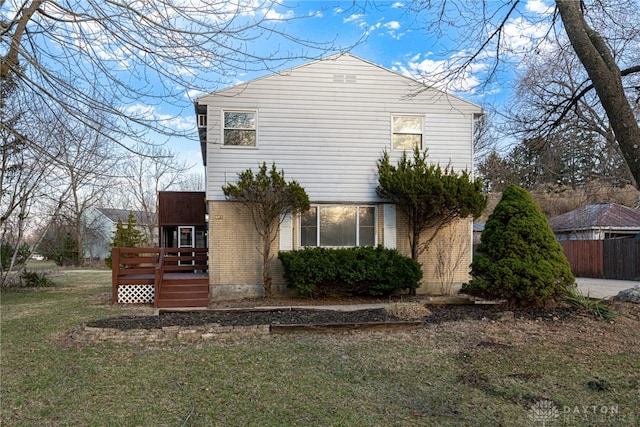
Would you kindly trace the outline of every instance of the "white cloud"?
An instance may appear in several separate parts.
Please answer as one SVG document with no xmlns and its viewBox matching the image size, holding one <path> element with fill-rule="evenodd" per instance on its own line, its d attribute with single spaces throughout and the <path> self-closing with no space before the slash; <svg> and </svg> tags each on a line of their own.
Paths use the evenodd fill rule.
<svg viewBox="0 0 640 427">
<path fill-rule="evenodd" d="M 361 20 L 361 18 L 365 15 L 359 14 L 353 14 L 343 19 L 343 23 L 356 22 Z"/>
<path fill-rule="evenodd" d="M 528 21 L 522 17 L 511 20 L 505 24 L 503 31 L 504 38 L 503 49 L 505 53 L 517 54 L 521 54 L 531 49 L 532 41 L 544 38 L 549 28 L 548 22 L 534 23 Z"/>
<path fill-rule="evenodd" d="M 195 100 L 197 97 L 201 96 L 206 92 L 204 92 L 200 90 L 193 89 L 191 90 L 187 90 L 185 94 L 186 98 L 191 100 Z"/>
<path fill-rule="evenodd" d="M 384 27 L 391 30 L 396 30 L 400 28 L 401 26 L 401 24 L 397 21 L 391 21 L 389 22 L 384 24 Z"/>
<path fill-rule="evenodd" d="M 476 88 L 480 85 L 481 80 L 477 74 L 480 74 L 485 68 L 481 63 L 472 68 L 467 69 L 460 73 L 454 76 L 448 76 L 448 71 L 466 55 L 465 52 L 458 52 L 446 59 L 433 59 L 429 57 L 433 54 L 429 52 L 423 55 L 419 54 L 413 56 L 405 63 L 396 62 L 392 69 L 399 73 L 423 82 L 428 85 L 441 90 L 449 92 L 459 92 L 474 93 Z"/>
<path fill-rule="evenodd" d="M 148 118 L 151 117 L 154 110 L 154 108 L 150 106 L 143 104 L 138 103 L 138 104 L 131 105 L 125 108 L 125 112 L 128 113 Z"/>
<path fill-rule="evenodd" d="M 383 24 L 382 25 L 383 28 L 387 30 L 384 34 L 385 34 L 395 39 L 399 39 L 405 34 L 397 31 L 401 28 L 401 26 L 400 22 L 396 21 L 390 21 Z"/>
<path fill-rule="evenodd" d="M 195 115 L 186 118 L 182 116 L 160 115 L 159 114 L 158 119 L 164 123 L 167 127 L 183 131 L 186 131 L 194 129 L 196 124 L 196 120 Z"/>
<path fill-rule="evenodd" d="M 291 19 L 295 17 L 295 14 L 293 10 L 289 10 L 285 13 L 282 13 L 278 12 L 272 8 L 269 9 L 264 12 L 264 17 L 268 20 L 282 20 L 282 21 Z"/>
<path fill-rule="evenodd" d="M 546 4 L 543 0 L 531 0 L 527 2 L 525 7 L 527 11 L 536 13 L 542 16 L 546 16 L 551 15 L 554 11 L 554 7 Z"/>
<path fill-rule="evenodd" d="M 134 104 L 124 108 L 125 113 L 138 118 L 142 120 L 157 121 L 163 126 L 181 131 L 193 130 L 196 124 L 195 119 L 195 115 L 191 115 L 186 118 L 182 116 L 178 116 L 167 114 L 162 114 L 158 112 L 154 106 L 138 103 L 139 104 Z"/>
<path fill-rule="evenodd" d="M 391 5 L 391 8 L 396 9 L 400 9 L 405 7 L 405 4 L 401 2 L 396 2 Z"/>
</svg>

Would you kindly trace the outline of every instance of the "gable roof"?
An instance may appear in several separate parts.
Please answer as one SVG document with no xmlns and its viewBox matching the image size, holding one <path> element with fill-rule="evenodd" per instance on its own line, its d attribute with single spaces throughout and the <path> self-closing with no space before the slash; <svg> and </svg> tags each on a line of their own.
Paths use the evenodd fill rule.
<svg viewBox="0 0 640 427">
<path fill-rule="evenodd" d="M 364 64 L 371 66 L 398 77 L 406 80 L 411 83 L 430 91 L 436 92 L 454 99 L 458 102 L 461 102 L 477 110 L 478 114 L 482 112 L 482 108 L 478 105 L 471 102 L 460 97 L 427 85 L 415 79 L 386 68 L 380 65 L 364 59 L 347 52 L 342 52 L 323 58 L 296 66 L 282 71 L 276 72 L 244 82 L 240 83 L 236 85 L 202 95 L 196 98 L 194 102 L 196 113 L 204 113 L 199 107 L 199 101 L 206 97 L 217 94 L 221 94 L 227 91 L 234 91 L 260 81 L 276 76 L 288 75 L 295 71 L 303 68 L 310 67 L 323 62 L 334 61 L 345 59 L 354 59 Z"/>
<path fill-rule="evenodd" d="M 578 208 L 565 214 L 554 217 L 549 220 L 549 224 L 554 232 L 573 231 L 600 229 L 613 229 L 620 230 L 624 229 L 633 230 L 640 230 L 640 210 L 634 209 L 614 203 L 597 203 Z"/>
<path fill-rule="evenodd" d="M 135 219 L 138 225 L 143 225 L 148 223 L 147 213 L 143 211 L 138 211 L 121 209 L 101 208 L 97 208 L 95 209 L 101 213 L 110 220 L 115 223 L 120 219 L 124 223 L 128 222 L 129 213 L 132 212 Z"/>
</svg>

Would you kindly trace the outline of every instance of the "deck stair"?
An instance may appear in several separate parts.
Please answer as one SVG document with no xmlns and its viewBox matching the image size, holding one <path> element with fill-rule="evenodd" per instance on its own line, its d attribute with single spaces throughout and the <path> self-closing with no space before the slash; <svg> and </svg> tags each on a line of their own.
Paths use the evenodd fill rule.
<svg viewBox="0 0 640 427">
<path fill-rule="evenodd" d="M 198 307 L 208 307 L 209 280 L 208 275 L 208 257 L 206 248 L 189 249 L 167 248 L 113 248 L 112 253 L 112 274 L 113 302 L 119 302 L 118 291 L 119 287 L 126 286 L 130 288 L 134 286 L 144 287 L 152 296 L 154 307 L 163 308 Z"/>
<path fill-rule="evenodd" d="M 208 302 L 209 281 L 207 274 L 204 275 L 195 273 L 191 274 L 187 273 L 165 273 L 160 291 L 155 306 L 161 308 L 194 307 L 208 307 Z"/>
</svg>

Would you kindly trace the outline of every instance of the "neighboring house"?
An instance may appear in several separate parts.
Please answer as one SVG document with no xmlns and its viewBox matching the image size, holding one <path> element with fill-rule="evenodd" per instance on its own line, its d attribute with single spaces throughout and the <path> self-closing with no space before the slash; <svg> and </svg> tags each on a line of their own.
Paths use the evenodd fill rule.
<svg viewBox="0 0 640 427">
<path fill-rule="evenodd" d="M 260 295 L 262 287 L 261 258 L 256 249 L 260 241 L 248 211 L 239 204 L 226 201 L 221 186 L 237 182 L 239 172 L 249 169 L 255 170 L 265 161 L 269 167 L 274 161 L 279 170 L 284 170 L 287 182 L 294 179 L 304 187 L 311 201 L 311 210 L 301 215 L 285 218 L 273 251 L 292 250 L 308 246 L 344 247 L 381 244 L 396 248 L 403 254 L 410 254 L 406 222 L 394 205 L 386 203 L 376 195 L 378 160 L 386 150 L 395 163 L 406 149 L 409 153 L 415 145 L 428 152 L 428 160 L 458 170 L 472 170 L 474 121 L 482 112 L 480 107 L 464 100 L 426 86 L 416 81 L 349 54 L 340 54 L 196 98 L 195 105 L 207 182 L 210 296 L 215 299 Z M 458 284 L 468 280 L 472 243 L 471 220 L 464 219 L 448 230 L 462 236 L 464 244 L 447 245 L 452 258 L 465 257 L 454 277 Z M 434 292 L 441 287 L 433 269 L 438 250 L 431 249 L 420 258 L 425 274 L 419 293 Z M 276 288 L 284 289 L 280 262 L 274 258 L 272 269 Z M 442 233 L 441 239 L 452 243 L 452 236 Z"/>
<path fill-rule="evenodd" d="M 84 257 L 92 259 L 105 259 L 111 252 L 111 245 L 115 233 L 118 220 L 120 220 L 123 224 L 127 224 L 129 213 L 132 212 L 137 223 L 137 228 L 142 231 L 149 226 L 146 213 L 142 211 L 132 211 L 120 209 L 98 208 L 91 208 L 84 215 L 83 221 L 84 227 Z M 158 241 L 157 232 L 153 242 L 149 242 L 149 246 L 156 246 Z"/>
<path fill-rule="evenodd" d="M 586 277 L 631 280 L 640 280 L 640 210 L 627 207 L 613 203 L 598 203 L 579 208 L 549 220 L 550 225 L 560 243 L 576 277 Z"/>
<path fill-rule="evenodd" d="M 640 210 L 627 207 L 613 203 L 597 203 L 581 207 L 559 216 L 550 219 L 549 224 L 559 241 L 570 240 L 600 240 L 622 238 L 633 238 L 640 234 Z"/>
</svg>

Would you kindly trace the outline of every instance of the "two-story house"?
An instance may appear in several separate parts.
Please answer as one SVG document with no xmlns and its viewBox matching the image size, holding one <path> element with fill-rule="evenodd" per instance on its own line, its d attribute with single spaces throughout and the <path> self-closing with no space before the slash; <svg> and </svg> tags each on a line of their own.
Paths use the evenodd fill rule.
<svg viewBox="0 0 640 427">
<path fill-rule="evenodd" d="M 428 152 L 430 161 L 459 170 L 472 170 L 474 121 L 481 112 L 481 107 L 349 54 L 339 54 L 199 97 L 195 102 L 207 185 L 210 298 L 219 299 L 260 295 L 262 287 L 260 240 L 247 210 L 238 204 L 226 201 L 221 188 L 224 184 L 237 182 L 238 173 L 251 168 L 255 171 L 264 162 L 284 171 L 287 182 L 294 179 L 302 185 L 309 196 L 312 206 L 308 213 L 284 219 L 272 253 L 310 246 L 338 247 L 382 244 L 410 255 L 406 223 L 393 204 L 386 203 L 376 195 L 378 160 L 386 150 L 396 162 L 405 150 L 411 151 L 415 145 Z M 472 243 L 472 220 L 463 220 L 440 236 L 448 250 L 464 257 L 454 275 L 457 284 L 468 280 Z M 418 293 L 437 292 L 439 280 L 433 268 L 437 250 L 431 249 L 420 259 L 425 275 Z M 280 261 L 273 260 L 274 287 L 284 289 Z"/>
</svg>

